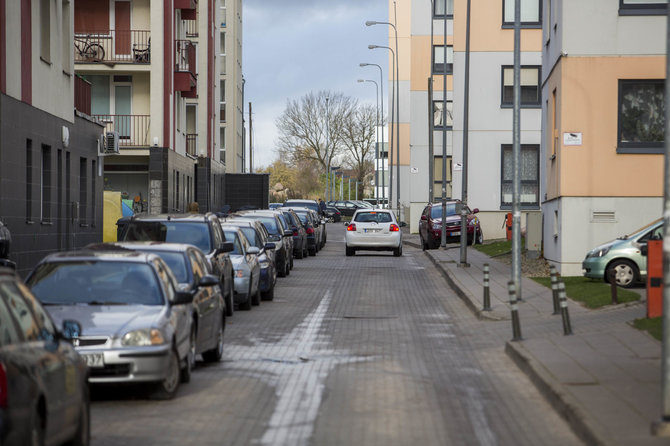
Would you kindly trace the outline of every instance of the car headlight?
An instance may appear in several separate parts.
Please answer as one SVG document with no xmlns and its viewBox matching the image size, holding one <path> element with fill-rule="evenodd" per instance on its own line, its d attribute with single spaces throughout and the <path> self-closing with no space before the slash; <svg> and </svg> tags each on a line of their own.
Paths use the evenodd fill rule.
<svg viewBox="0 0 670 446">
<path fill-rule="evenodd" d="M 259 265 L 262 267 L 267 267 L 269 264 L 269 262 L 266 258 L 265 260 L 261 260 L 259 261 Z"/>
<path fill-rule="evenodd" d="M 594 249 L 587 254 L 587 258 L 594 257 L 601 257 L 605 255 L 609 252 L 610 248 L 610 246 L 607 247 Z"/>
<path fill-rule="evenodd" d="M 434 223 L 433 226 L 433 230 L 441 230 L 442 226 L 441 223 Z"/>
<path fill-rule="evenodd" d="M 160 330 L 154 328 L 152 329 L 135 330 L 125 334 L 122 338 L 121 343 L 125 346 L 141 346 L 160 345 L 165 344 L 165 338 Z"/>
</svg>

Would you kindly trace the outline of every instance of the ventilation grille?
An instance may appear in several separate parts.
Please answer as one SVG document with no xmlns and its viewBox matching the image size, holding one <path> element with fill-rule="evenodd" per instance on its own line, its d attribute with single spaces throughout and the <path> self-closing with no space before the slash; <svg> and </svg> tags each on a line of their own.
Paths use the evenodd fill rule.
<svg viewBox="0 0 670 446">
<path fill-rule="evenodd" d="M 616 221 L 615 211 L 592 211 L 591 222 L 594 223 L 615 223 Z"/>
</svg>

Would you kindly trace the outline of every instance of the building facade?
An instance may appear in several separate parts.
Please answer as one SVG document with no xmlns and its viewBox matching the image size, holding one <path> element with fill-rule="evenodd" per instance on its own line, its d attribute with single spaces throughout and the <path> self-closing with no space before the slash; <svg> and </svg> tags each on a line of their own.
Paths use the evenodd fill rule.
<svg viewBox="0 0 670 446">
<path fill-rule="evenodd" d="M 10 259 L 16 262 L 18 272 L 24 276 L 43 256 L 58 250 L 79 248 L 102 239 L 102 172 L 104 161 L 99 152 L 104 128 L 89 117 L 90 98 L 87 94 L 88 85 L 76 77 L 72 57 L 73 35 L 73 1 L 26 0 L 14 1 L 0 0 L 0 216 L 11 232 Z"/>
<path fill-rule="evenodd" d="M 74 5 L 74 59 L 76 72 L 91 83 L 91 115 L 105 125 L 106 140 L 117 139 L 119 150 L 108 155 L 105 160 L 104 185 L 106 189 L 121 191 L 123 196 L 133 200 L 135 212 L 184 212 L 190 202 L 197 202 L 201 211 L 221 209 L 223 202 L 223 179 L 225 168 L 218 155 L 220 145 L 218 129 L 217 80 L 219 57 L 216 51 L 217 40 L 215 34 L 219 9 L 217 0 L 78 0 Z"/>
<path fill-rule="evenodd" d="M 401 211 L 412 232 L 417 232 L 420 213 L 429 200 L 440 200 L 442 196 L 442 154 L 446 157 L 446 195 L 448 199 L 461 199 L 463 166 L 467 0 L 447 0 L 396 2 L 390 0 L 390 22 L 396 23 L 398 32 L 400 123 L 400 195 Z M 469 84 L 468 117 L 467 202 L 470 208 L 479 208 L 484 238 L 502 238 L 505 234 L 502 221 L 512 207 L 512 155 L 514 15 L 514 1 L 500 0 L 492 7 L 491 2 L 471 2 L 470 21 Z M 521 204 L 523 212 L 540 212 L 540 199 L 541 87 L 542 27 L 541 0 L 522 1 L 521 60 L 521 118 L 522 180 Z M 393 187 L 396 191 L 396 156 L 393 152 Z M 389 46 L 395 47 L 395 37 L 392 28 L 389 34 Z"/>
<path fill-rule="evenodd" d="M 542 79 L 543 99 L 542 175 L 546 180 L 546 193 L 543 204 L 544 258 L 557 265 L 562 275 L 580 275 L 582 262 L 587 251 L 601 243 L 632 232 L 662 215 L 665 69 L 667 2 L 627 0 L 613 1 L 545 0 L 543 4 L 544 16 Z"/>
</svg>

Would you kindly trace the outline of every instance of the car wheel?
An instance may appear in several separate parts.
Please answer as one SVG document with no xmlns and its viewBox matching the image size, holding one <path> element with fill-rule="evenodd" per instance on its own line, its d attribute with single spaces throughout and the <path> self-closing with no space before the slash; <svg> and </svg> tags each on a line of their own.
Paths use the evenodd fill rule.
<svg viewBox="0 0 670 446">
<path fill-rule="evenodd" d="M 85 383 L 82 396 L 82 402 L 80 410 L 79 424 L 74 437 L 68 444 L 70 446 L 88 446 L 90 442 L 90 399 L 89 395 L 88 384 Z"/>
<path fill-rule="evenodd" d="M 43 446 L 45 440 L 44 429 L 44 425 L 43 421 L 42 416 L 39 412 L 37 406 L 33 411 L 33 413 L 30 419 L 30 425 L 29 429 L 30 441 L 31 446 Z"/>
<path fill-rule="evenodd" d="M 222 318 L 221 325 L 217 333 L 217 343 L 216 347 L 210 350 L 206 351 L 202 353 L 203 360 L 208 363 L 217 362 L 222 358 L 224 349 L 224 336 L 225 322 L 225 318 Z"/>
<path fill-rule="evenodd" d="M 290 263 L 289 265 L 290 269 L 293 269 L 294 265 L 294 260 L 293 260 L 294 258 L 293 251 L 289 257 L 290 259 Z"/>
<path fill-rule="evenodd" d="M 355 255 L 355 250 L 353 248 L 347 247 L 346 246 L 345 251 L 346 256 L 351 256 Z"/>
<path fill-rule="evenodd" d="M 424 240 L 422 236 L 420 234 L 420 243 L 423 251 L 426 251 L 427 247 L 427 244 Z"/>
<path fill-rule="evenodd" d="M 309 255 L 312 256 L 316 256 L 316 247 L 313 247 L 309 249 Z"/>
<path fill-rule="evenodd" d="M 400 257 L 402 254 L 402 245 L 397 248 L 394 248 L 393 251 L 393 255 L 396 257 Z"/>
<path fill-rule="evenodd" d="M 261 297 L 260 286 L 256 288 L 258 289 L 254 295 L 251 303 L 255 306 L 259 306 L 260 305 Z"/>
<path fill-rule="evenodd" d="M 309 255 L 309 251 L 307 247 L 305 246 L 303 249 L 303 258 L 307 258 Z M 306 243 L 305 244 L 306 246 Z"/>
<path fill-rule="evenodd" d="M 302 259 L 304 256 L 304 251 L 301 247 L 301 249 L 295 252 L 295 255 L 297 259 Z"/>
<path fill-rule="evenodd" d="M 265 301 L 272 301 L 274 297 L 274 285 L 272 285 L 270 289 L 266 291 L 261 293 L 261 299 Z"/>
<path fill-rule="evenodd" d="M 162 381 L 157 384 L 152 394 L 152 398 L 158 400 L 168 400 L 174 398 L 178 389 L 180 380 L 180 371 L 178 355 L 174 345 L 170 352 L 167 375 Z"/>
<path fill-rule="evenodd" d="M 247 293 L 247 298 L 243 303 L 239 304 L 239 309 L 242 310 L 247 311 L 251 310 L 251 302 L 252 298 L 251 291 L 251 283 L 250 283 L 248 292 Z"/>
<path fill-rule="evenodd" d="M 191 331 L 189 338 L 189 349 L 186 357 L 184 366 L 181 370 L 180 375 L 181 382 L 188 383 L 191 379 L 191 372 L 195 366 L 197 333 L 195 323 L 192 323 Z"/>
<path fill-rule="evenodd" d="M 629 288 L 635 285 L 639 279 L 639 272 L 637 266 L 631 261 L 624 259 L 618 259 L 609 264 L 606 270 L 606 281 L 609 281 L 609 278 L 613 270 L 615 277 L 616 285 L 625 288 Z"/>
<path fill-rule="evenodd" d="M 224 298 L 226 305 L 226 316 L 230 317 L 233 316 L 234 310 L 234 302 L 233 300 L 234 292 L 232 287 L 235 279 L 231 276 L 228 282 L 229 284 L 227 293 L 224 294 Z"/>
<path fill-rule="evenodd" d="M 482 244 L 484 243 L 483 233 L 480 227 L 477 232 L 476 243 L 481 245 Z"/>
<path fill-rule="evenodd" d="M 277 273 L 279 277 L 285 277 L 286 275 L 286 260 L 285 260 L 278 266 L 277 271 Z"/>
</svg>

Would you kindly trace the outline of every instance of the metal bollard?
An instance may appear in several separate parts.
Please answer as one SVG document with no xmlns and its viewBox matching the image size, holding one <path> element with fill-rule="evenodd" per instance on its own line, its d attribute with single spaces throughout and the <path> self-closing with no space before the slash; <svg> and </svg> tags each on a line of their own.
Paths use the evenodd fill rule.
<svg viewBox="0 0 670 446">
<path fill-rule="evenodd" d="M 564 335 L 572 335 L 571 324 L 567 305 L 567 301 L 564 282 L 560 281 L 558 285 L 558 289 L 561 311 L 564 333 Z"/>
<path fill-rule="evenodd" d="M 522 339 L 521 335 L 521 331 L 519 318 L 518 311 L 518 306 L 516 294 L 516 289 L 514 281 L 508 281 L 508 290 L 510 298 L 510 304 L 512 320 L 513 336 L 512 341 L 518 341 Z"/>
<path fill-rule="evenodd" d="M 550 265 L 551 288 L 552 292 L 553 308 L 553 315 L 558 315 L 560 312 L 559 300 L 558 289 L 558 275 L 556 267 L 554 265 Z"/>
<path fill-rule="evenodd" d="M 484 276 L 483 281 L 483 311 L 491 311 L 490 295 L 489 282 L 489 264 L 483 264 L 483 272 Z"/>
<path fill-rule="evenodd" d="M 607 272 L 608 280 L 610 284 L 610 285 L 612 304 L 618 304 L 617 284 L 616 281 L 616 271 L 613 269 L 608 269 Z"/>
</svg>

